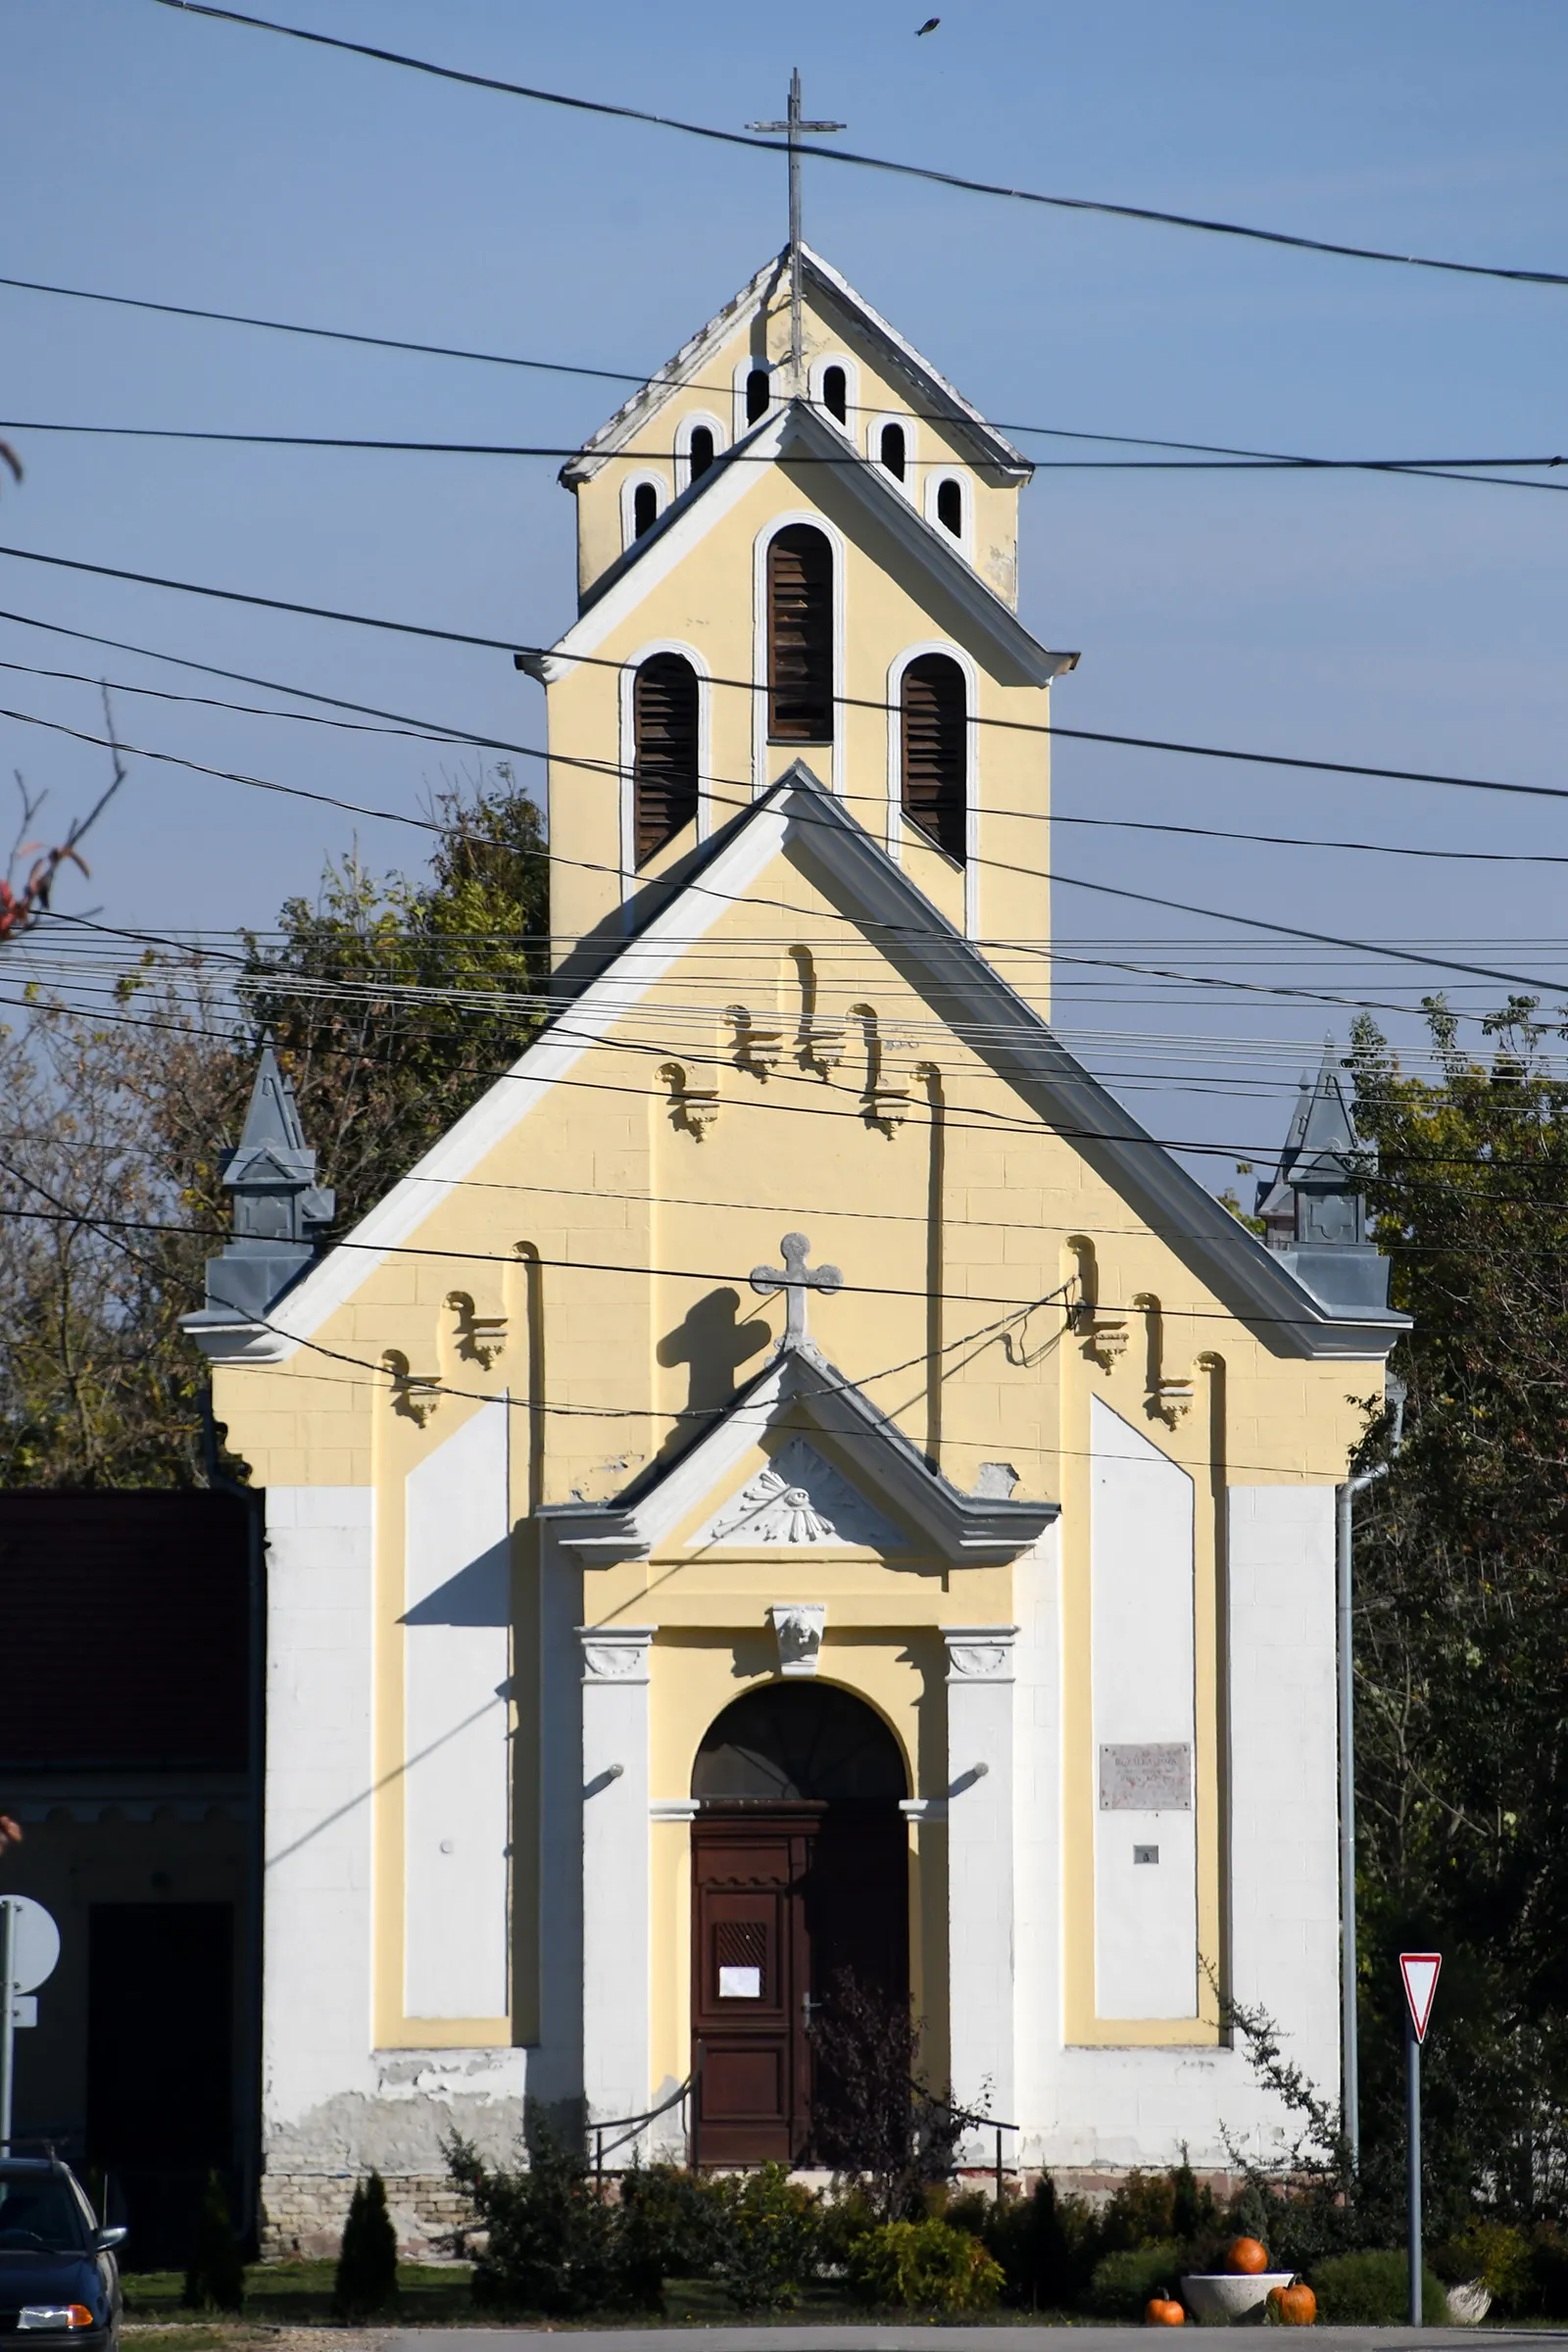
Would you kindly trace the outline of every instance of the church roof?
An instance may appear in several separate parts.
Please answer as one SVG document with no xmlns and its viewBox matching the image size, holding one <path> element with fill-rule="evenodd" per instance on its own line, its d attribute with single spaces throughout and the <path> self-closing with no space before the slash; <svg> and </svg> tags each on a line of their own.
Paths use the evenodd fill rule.
<svg viewBox="0 0 1568 2352">
<path fill-rule="evenodd" d="M 589 1566 L 606 1566 L 646 1555 L 671 1534 L 771 1429 L 821 1437 L 830 1448 L 853 1446 L 857 1477 L 946 1558 L 977 1566 L 1015 1560 L 1059 1514 L 1059 1504 L 994 1491 L 997 1481 L 983 1477 L 984 1491 L 965 1494 L 931 1465 L 906 1434 L 808 1340 L 783 1344 L 700 1437 L 643 1472 L 619 1496 L 602 1502 L 574 1501 L 543 1507 L 563 1543 Z M 726 1542 L 723 1516 L 696 1542 Z M 839 1532 L 847 1544 L 862 1540 L 851 1524 Z M 1008 1483 L 1009 1465 L 986 1465 Z M 745 1542 L 744 1527 L 736 1527 L 735 1540 Z"/>
<path fill-rule="evenodd" d="M 1363 1359 L 1386 1352 L 1409 1318 L 1381 1305 L 1340 1311 L 1322 1299 L 1200 1184 L 1062 1045 L 1048 1023 L 932 904 L 844 804 L 798 760 L 786 774 L 719 831 L 662 895 L 651 894 L 632 933 L 579 988 L 536 1041 L 338 1246 L 331 1247 L 261 1325 L 237 1318 L 225 1333 L 210 1327 L 200 1335 L 209 1353 L 260 1361 L 286 1357 L 353 1296 L 383 1256 L 407 1245 L 431 1213 L 672 968 L 786 848 L 846 914 L 864 923 L 892 964 L 1051 1128 L 1056 1131 L 1242 1320 L 1258 1323 L 1281 1352 L 1306 1357 Z"/>
<path fill-rule="evenodd" d="M 978 460 L 1020 484 L 1031 477 L 1033 465 L 821 256 L 802 245 L 803 291 L 825 293 L 851 316 L 858 327 L 878 349 L 891 376 L 903 380 L 920 413 L 947 422 L 970 444 Z M 741 325 L 764 306 L 774 289 L 787 285 L 789 247 L 763 264 L 751 280 L 594 433 L 562 468 L 561 479 L 569 485 L 590 479 L 672 395 L 697 379 L 705 366 Z"/>
<path fill-rule="evenodd" d="M 793 453 L 828 462 L 842 456 L 846 440 L 836 424 L 811 404 L 795 398 L 758 425 L 683 492 L 601 575 L 583 597 L 579 618 L 555 646 L 540 656 L 519 656 L 519 664 L 548 684 L 567 672 L 573 659 L 593 654 L 615 626 L 660 579 L 681 563 L 751 488 L 758 460 L 770 458 L 786 465 Z M 1025 682 L 1039 685 L 1077 665 L 1079 655 L 1046 650 L 964 558 L 950 532 L 928 520 L 878 466 L 838 466 L 836 475 L 847 495 L 934 574 L 938 584 L 991 640 L 995 651 Z"/>
</svg>

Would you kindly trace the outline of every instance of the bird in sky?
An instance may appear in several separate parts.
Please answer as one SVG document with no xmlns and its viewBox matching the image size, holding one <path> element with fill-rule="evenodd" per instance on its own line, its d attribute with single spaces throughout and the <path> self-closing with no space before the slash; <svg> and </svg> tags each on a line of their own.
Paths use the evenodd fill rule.
<svg viewBox="0 0 1568 2352">
<path fill-rule="evenodd" d="M 941 18 L 933 16 L 918 27 L 915 38 L 932 32 L 940 26 Z"/>
</svg>

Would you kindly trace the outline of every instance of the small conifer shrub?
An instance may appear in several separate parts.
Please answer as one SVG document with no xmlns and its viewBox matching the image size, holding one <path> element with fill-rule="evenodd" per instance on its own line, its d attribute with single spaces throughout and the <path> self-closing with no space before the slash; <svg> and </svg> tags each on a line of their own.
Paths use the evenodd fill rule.
<svg viewBox="0 0 1568 2352">
<path fill-rule="evenodd" d="M 369 2318 L 397 2307 L 397 2237 L 388 2209 L 384 2181 L 373 2168 L 366 2181 L 356 2183 L 342 2239 L 334 2282 L 332 2306 L 335 2317 L 347 2320 Z"/>
<path fill-rule="evenodd" d="M 182 2304 L 190 2309 L 239 2312 L 243 2304 L 244 2278 L 241 2253 L 231 2223 L 226 2198 L 216 2168 L 210 2171 L 198 2215 L 194 2246 L 184 2281 Z"/>
</svg>

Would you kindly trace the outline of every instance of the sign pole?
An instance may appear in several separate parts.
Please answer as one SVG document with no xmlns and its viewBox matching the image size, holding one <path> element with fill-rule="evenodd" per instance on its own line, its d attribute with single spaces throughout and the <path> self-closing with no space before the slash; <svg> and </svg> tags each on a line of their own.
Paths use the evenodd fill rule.
<svg viewBox="0 0 1568 2352">
<path fill-rule="evenodd" d="M 1422 2326 L 1422 2188 L 1420 2061 L 1422 2045 L 1411 2017 L 1406 2017 L 1408 2168 L 1408 2320 L 1412 2328 Z"/>
<path fill-rule="evenodd" d="M 0 2156 L 10 2156 L 12 2140 L 16 2006 L 14 1945 L 16 1913 L 10 1897 L 0 1897 Z"/>
</svg>

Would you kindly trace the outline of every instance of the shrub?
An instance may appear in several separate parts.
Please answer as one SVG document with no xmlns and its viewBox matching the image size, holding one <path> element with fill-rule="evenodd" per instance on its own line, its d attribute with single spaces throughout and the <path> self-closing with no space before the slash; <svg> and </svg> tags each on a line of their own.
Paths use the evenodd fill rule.
<svg viewBox="0 0 1568 2352">
<path fill-rule="evenodd" d="M 792 2309 L 817 2267 L 819 2230 L 818 2205 L 812 2193 L 790 2180 L 787 2164 L 768 2163 L 742 2180 L 730 2177 L 713 2183 L 725 2206 L 723 2241 L 717 2267 L 728 2299 L 742 2312 Z"/>
<path fill-rule="evenodd" d="M 1446 2239 L 1432 2248 L 1429 2257 L 1434 2272 L 1447 2285 L 1479 2278 L 1487 2286 L 1499 2313 L 1515 2316 L 1540 2308 L 1540 2289 L 1534 2258 L 1537 2250 L 1524 2230 L 1491 2218 L 1475 2216 Z"/>
<path fill-rule="evenodd" d="M 837 2273 L 847 2271 L 852 2243 L 877 2227 L 880 2220 L 869 2195 L 858 2180 L 835 2184 L 838 2193 L 819 2208 L 817 2257 L 819 2268 Z"/>
<path fill-rule="evenodd" d="M 1329 2326 L 1397 2326 L 1406 2323 L 1408 2312 L 1407 2253 L 1403 2249 L 1342 2254 L 1320 2261 L 1307 2276 L 1317 2299 L 1319 2322 Z M 1426 2326 L 1447 2325 L 1446 2297 L 1443 2282 L 1429 2267 L 1423 2267 L 1422 2319 Z"/>
<path fill-rule="evenodd" d="M 1551 2319 L 1568 2318 L 1568 2243 L 1555 2225 L 1547 2223 L 1538 2227 L 1530 2240 L 1531 2299 L 1530 2308 Z"/>
<path fill-rule="evenodd" d="M 581 2155 L 566 2148 L 530 2102 L 525 2126 L 530 2163 L 516 2172 L 488 2166 L 471 2145 L 455 2133 L 443 2144 L 451 2177 L 467 2196 L 488 2241 L 473 2273 L 472 2295 L 479 2306 L 568 2317 L 615 2307 L 658 2308 L 663 2278 L 653 2269 L 649 2239 L 622 2229 L 619 2209 L 600 2198 Z"/>
<path fill-rule="evenodd" d="M 678 2165 L 657 2164 L 633 2167 L 621 2177 L 616 2231 L 621 2264 L 631 2275 L 691 2278 L 711 2277 L 719 2267 L 728 2241 L 730 2220 L 724 2180 L 692 2174 Z"/>
<path fill-rule="evenodd" d="M 835 1974 L 812 2033 L 816 2087 L 808 2161 L 861 2183 L 883 2221 L 919 2215 L 927 2192 L 950 2177 L 955 2151 L 969 2124 L 916 2079 L 922 2029 L 907 2001 L 842 1969 Z"/>
<path fill-rule="evenodd" d="M 898 2222 L 883 2225 L 857 2239 L 850 2250 L 849 2273 L 851 2288 L 858 2298 L 872 2305 L 947 2313 L 986 2309 L 997 2302 L 1003 2283 L 1003 2271 L 977 2237 L 942 2219 L 930 2218 L 917 2223 Z"/>
<path fill-rule="evenodd" d="M 1150 2174 L 1134 2169 L 1108 2199 L 1101 2219 L 1102 2243 L 1105 2253 L 1178 2241 L 1185 2242 L 1215 2227 L 1217 2208 L 1210 2188 L 1199 2182 L 1184 2155 L 1181 2165 L 1162 2173 Z"/>
<path fill-rule="evenodd" d="M 1082 2199 L 1058 2200 L 1051 2177 L 1042 2174 L 1029 2197 L 991 2205 L 981 2221 L 980 2234 L 1004 2274 L 1004 2299 L 1014 2307 L 1030 2309 L 1064 2309 L 1081 2295 L 1091 2278 L 1098 2247 L 1089 2208 Z"/>
<path fill-rule="evenodd" d="M 1085 2299 L 1086 2307 L 1097 2316 L 1117 2319 L 1141 2318 L 1147 2302 L 1158 2292 L 1174 2298 L 1178 2291 L 1179 2279 L 1186 2267 L 1185 2250 L 1178 2241 L 1169 2241 L 1107 2253 L 1095 2267 Z"/>
<path fill-rule="evenodd" d="M 232 2227 L 224 2192 L 217 2171 L 210 2171 L 199 2211 L 191 2262 L 186 2271 L 181 2301 L 186 2308 L 239 2312 L 243 2304 L 243 2262 Z"/>
<path fill-rule="evenodd" d="M 384 2184 L 378 2171 L 372 2169 L 367 2181 L 355 2183 L 334 2279 L 332 2306 L 335 2317 L 347 2320 L 367 2318 L 397 2308 L 397 2247 L 395 2230 L 389 2214 Z"/>
</svg>

